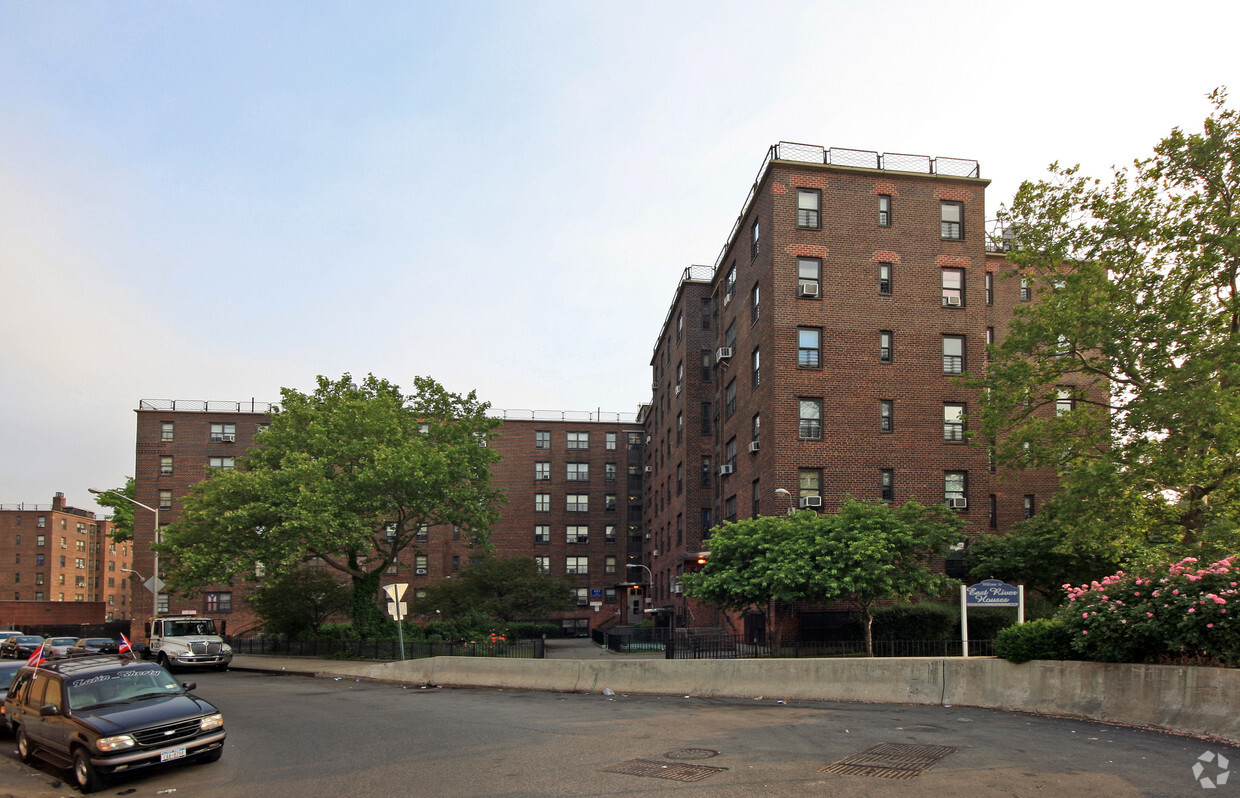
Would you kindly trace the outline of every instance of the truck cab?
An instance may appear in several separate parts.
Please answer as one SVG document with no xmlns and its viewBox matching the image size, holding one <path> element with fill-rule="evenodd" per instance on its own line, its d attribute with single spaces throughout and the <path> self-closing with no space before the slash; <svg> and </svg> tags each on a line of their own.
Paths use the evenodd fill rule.
<svg viewBox="0 0 1240 798">
<path fill-rule="evenodd" d="M 223 630 L 223 622 L 218 629 L 214 619 L 190 615 L 151 617 L 145 624 L 147 643 L 146 657 L 154 659 L 161 665 L 168 669 L 183 667 L 209 667 L 218 670 L 226 670 L 233 657 L 232 648 L 224 642 L 220 634 Z"/>
</svg>

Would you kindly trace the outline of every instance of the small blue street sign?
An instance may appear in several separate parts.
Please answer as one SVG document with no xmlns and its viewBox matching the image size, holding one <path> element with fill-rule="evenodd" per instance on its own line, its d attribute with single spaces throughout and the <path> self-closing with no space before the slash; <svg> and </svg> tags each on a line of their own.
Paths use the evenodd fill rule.
<svg viewBox="0 0 1240 798">
<path fill-rule="evenodd" d="M 966 587 L 966 606 L 1013 607 L 1020 606 L 1020 588 L 996 579 L 987 579 L 977 584 Z"/>
<path fill-rule="evenodd" d="M 596 598 L 601 599 L 603 596 L 603 589 L 599 588 L 592 588 L 590 591 L 590 598 Z"/>
</svg>

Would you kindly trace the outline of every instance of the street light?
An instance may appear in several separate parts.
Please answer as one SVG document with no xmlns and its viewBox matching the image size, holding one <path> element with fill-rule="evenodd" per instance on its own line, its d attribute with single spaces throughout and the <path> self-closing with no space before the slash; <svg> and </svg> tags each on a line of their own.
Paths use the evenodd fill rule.
<svg viewBox="0 0 1240 798">
<path fill-rule="evenodd" d="M 97 495 L 109 494 L 125 500 L 136 506 L 153 512 L 155 521 L 153 540 L 156 548 L 161 541 L 161 537 L 159 521 L 159 508 L 151 507 L 125 495 L 117 490 L 104 490 L 88 488 L 88 492 Z M 149 588 L 154 595 L 153 610 L 152 615 L 158 615 L 160 611 L 162 585 L 160 581 L 159 554 L 158 549 L 152 549 L 154 574 L 150 581 Z M 121 569 L 133 573 L 138 574 L 131 569 Z M 136 542 L 136 529 L 135 531 L 135 544 Z"/>
<path fill-rule="evenodd" d="M 626 568 L 642 568 L 648 573 L 648 580 L 647 584 L 653 585 L 653 576 L 650 568 L 643 564 L 635 563 L 626 564 Z"/>
<path fill-rule="evenodd" d="M 787 489 L 781 488 L 776 488 L 774 492 L 778 495 L 783 495 L 787 496 L 789 505 L 786 513 L 790 516 L 795 514 L 794 505 L 794 500 L 792 494 Z"/>
</svg>

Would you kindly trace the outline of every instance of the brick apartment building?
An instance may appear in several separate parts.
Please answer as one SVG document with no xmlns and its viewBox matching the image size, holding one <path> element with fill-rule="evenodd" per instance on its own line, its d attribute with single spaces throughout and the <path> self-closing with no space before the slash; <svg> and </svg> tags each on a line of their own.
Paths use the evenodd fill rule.
<svg viewBox="0 0 1240 798">
<path fill-rule="evenodd" d="M 116 543 L 109 538 L 109 521 L 97 519 L 93 512 L 69 506 L 63 493 L 56 493 L 50 504 L 0 504 L 0 591 L 0 626 L 39 623 L 94 623 L 132 618 L 129 569 L 131 560 L 131 543 Z M 82 604 L 81 613 L 59 609 L 52 615 L 25 607 L 48 602 Z"/>
<path fill-rule="evenodd" d="M 502 453 L 493 477 L 509 498 L 490 537 L 498 553 L 536 557 L 549 572 L 573 575 L 580 609 L 561 621 L 572 631 L 655 616 L 662 625 L 729 626 L 759 638 L 767 632 L 759 613 L 735 620 L 682 596 L 679 577 L 697 566 L 712 527 L 721 522 L 805 507 L 828 513 L 850 496 L 861 500 L 945 502 L 966 520 L 969 538 L 1000 531 L 1031 515 L 1057 487 L 1051 471 L 996 472 L 984 446 L 969 445 L 968 417 L 979 397 L 956 378 L 985 369 L 986 345 L 1003 337 L 1015 308 L 1035 297 L 985 235 L 985 181 L 975 161 L 845 150 L 781 143 L 771 148 L 715 264 L 685 269 L 651 354 L 652 395 L 635 417 L 601 420 L 593 414 L 502 414 L 503 424 L 490 444 Z M 136 499 L 161 508 L 161 524 L 176 520 L 180 499 L 208 468 L 232 468 L 272 409 L 260 403 L 144 402 L 138 410 Z M 387 581 L 409 581 L 415 595 L 466 565 L 476 553 L 465 547 L 457 530 L 433 528 Z M 254 624 L 238 599 L 253 583 L 210 586 L 192 603 L 174 599 L 171 607 L 232 616 L 231 632 Z M 821 640 L 843 621 L 833 608 L 783 607 L 775 620 L 781 633 Z M 149 573 L 153 519 L 139 510 L 134 568 Z M 942 564 L 949 573 L 962 576 L 963 548 Z M 150 593 L 137 591 L 138 615 L 150 610 Z"/>
<path fill-rule="evenodd" d="M 984 446 L 968 445 L 968 413 L 977 407 L 978 393 L 957 383 L 959 374 L 984 370 L 987 344 L 1003 336 L 1016 306 L 1033 298 L 1010 264 L 986 245 L 983 181 L 975 161 L 873 153 L 781 143 L 771 148 L 715 266 L 686 269 L 653 353 L 654 398 L 644 418 L 647 434 L 649 565 L 654 574 L 653 601 L 677 625 L 702 623 L 704 610 L 680 595 L 678 577 L 695 564 L 712 524 L 803 507 L 829 512 L 850 496 L 859 500 L 947 502 L 967 521 L 969 537 L 1004 530 L 1032 513 L 1057 488 L 1053 472 L 996 473 Z M 818 608 L 787 607 L 779 625 L 805 639 L 821 638 L 842 621 L 841 615 Z M 746 617 L 747 633 L 762 635 L 760 615 Z M 960 576 L 961 550 L 943 565 Z"/>
<path fill-rule="evenodd" d="M 493 469 L 493 483 L 510 498 L 500 507 L 502 518 L 491 530 L 491 541 L 498 554 L 533 556 L 548 573 L 570 575 L 576 592 L 577 609 L 557 617 L 565 629 L 580 634 L 601 623 L 616 623 L 643 593 L 642 582 L 629 579 L 627 562 L 641 559 L 641 425 L 616 413 L 601 421 L 596 414 L 498 411 L 502 423 L 488 443 L 502 455 Z M 256 433 L 268 423 L 273 407 L 262 402 L 143 401 L 137 411 L 136 500 L 160 510 L 159 525 L 166 526 L 179 518 L 182 498 L 210 469 L 230 469 L 254 442 Z M 455 526 L 432 526 L 423 531 L 398 564 L 384 576 L 383 584 L 406 582 L 415 601 L 430 586 L 468 566 L 479 554 Z M 244 632 L 258 622 L 241 599 L 258 583 L 253 578 L 235 580 L 233 584 L 208 585 L 193 599 L 160 593 L 160 613 L 192 610 L 225 620 L 230 633 Z M 140 509 L 135 523 L 138 552 L 133 568 L 144 576 L 154 572 L 151 550 L 155 516 Z M 149 613 L 154 596 L 143 588 L 134 595 L 139 618 Z M 327 567 L 311 561 L 309 567 Z"/>
</svg>

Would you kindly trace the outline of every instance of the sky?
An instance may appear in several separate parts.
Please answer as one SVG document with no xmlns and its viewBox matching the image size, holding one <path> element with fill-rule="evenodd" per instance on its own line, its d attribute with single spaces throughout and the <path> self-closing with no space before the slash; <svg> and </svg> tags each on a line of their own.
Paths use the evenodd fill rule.
<svg viewBox="0 0 1240 798">
<path fill-rule="evenodd" d="M 1237 2 L 935 2 L 931 0 L 699 2 L 695 0 L 424 2 L 0 0 L 0 504 L 46 504 L 60 491 L 73 506 L 95 508 L 87 489 L 117 487 L 134 471 L 135 411 L 141 399 L 279 401 L 281 387 L 311 391 L 317 375 L 374 374 L 409 388 L 420 375 L 504 409 L 632 412 L 649 397 L 651 352 L 685 267 L 714 264 L 769 147 L 778 141 L 978 160 L 987 188 L 987 215 L 1056 160 L 1099 176 L 1143 156 L 1174 127 L 1199 130 L 1215 86 L 1240 87 Z"/>
</svg>

